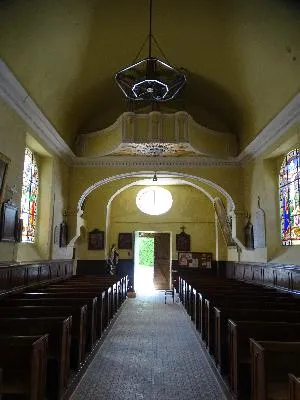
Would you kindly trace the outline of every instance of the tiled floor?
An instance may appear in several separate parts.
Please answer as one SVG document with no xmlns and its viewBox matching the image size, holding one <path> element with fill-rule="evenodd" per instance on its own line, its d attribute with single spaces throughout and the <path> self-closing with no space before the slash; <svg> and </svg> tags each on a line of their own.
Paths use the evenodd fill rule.
<svg viewBox="0 0 300 400">
<path fill-rule="evenodd" d="M 173 304 L 169 297 L 165 305 L 163 293 L 156 292 L 153 296 L 144 297 L 140 296 L 134 299 L 127 299 L 118 317 L 73 394 L 70 400 L 161 400 L 203 400 L 223 400 L 227 398 L 216 378 L 199 342 L 197 335 L 180 303 Z"/>
</svg>

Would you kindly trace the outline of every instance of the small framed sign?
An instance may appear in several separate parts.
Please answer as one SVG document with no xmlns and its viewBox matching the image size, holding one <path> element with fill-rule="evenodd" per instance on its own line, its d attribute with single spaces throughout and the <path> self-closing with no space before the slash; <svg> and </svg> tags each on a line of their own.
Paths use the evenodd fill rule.
<svg viewBox="0 0 300 400">
<path fill-rule="evenodd" d="M 103 250 L 104 248 L 104 231 L 101 231 L 97 229 L 92 230 L 94 231 L 89 232 L 88 239 L 88 250 Z"/>
<path fill-rule="evenodd" d="M 121 249 L 132 249 L 132 233 L 119 233 L 118 240 L 118 248 Z"/>
<path fill-rule="evenodd" d="M 176 250 L 179 251 L 189 252 L 190 250 L 190 235 L 186 233 L 184 231 L 179 234 L 176 234 Z"/>
</svg>

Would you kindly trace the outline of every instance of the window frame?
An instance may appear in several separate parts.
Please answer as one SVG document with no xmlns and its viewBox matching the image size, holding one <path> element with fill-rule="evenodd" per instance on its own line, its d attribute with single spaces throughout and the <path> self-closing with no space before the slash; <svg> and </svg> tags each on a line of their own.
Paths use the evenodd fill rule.
<svg viewBox="0 0 300 400">
<path fill-rule="evenodd" d="M 21 243 L 26 244 L 35 244 L 37 237 L 37 223 L 38 219 L 39 199 L 40 182 L 39 181 L 39 169 L 36 155 L 34 151 L 32 151 L 30 147 L 26 146 L 24 153 L 24 160 L 22 178 L 22 185 L 21 208 L 21 217 L 23 225 L 21 237 Z M 29 188 L 29 196 L 31 196 L 34 188 L 34 183 L 36 187 L 35 192 L 36 200 L 35 198 L 35 204 L 34 213 L 32 214 L 31 210 L 31 206 L 33 201 L 28 200 L 28 206 L 26 210 L 27 211 L 23 211 L 23 206 L 25 202 L 23 199 L 24 187 L 26 185 L 25 178 L 25 164 L 27 153 L 28 152 L 31 159 L 30 170 L 31 172 L 30 181 L 27 185 Z M 30 224 L 32 227 L 32 233 L 30 236 L 27 229 L 27 235 L 24 234 L 24 218 L 25 214 L 27 219 L 27 228 Z M 30 218 L 32 218 L 33 214 L 33 222 L 29 222 Z M 33 179 L 34 174 L 36 174 L 36 179 Z"/>
<path fill-rule="evenodd" d="M 279 175 L 279 201 L 280 223 L 280 230 L 281 244 L 284 246 L 295 246 L 300 245 L 300 148 L 295 148 L 286 154 L 280 168 Z M 292 162 L 295 165 L 291 168 Z"/>
</svg>

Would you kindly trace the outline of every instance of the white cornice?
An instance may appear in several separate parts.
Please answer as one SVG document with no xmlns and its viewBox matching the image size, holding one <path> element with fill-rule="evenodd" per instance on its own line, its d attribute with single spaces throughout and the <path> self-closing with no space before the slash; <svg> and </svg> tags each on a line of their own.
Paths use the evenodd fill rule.
<svg viewBox="0 0 300 400">
<path fill-rule="evenodd" d="M 300 120 L 300 93 L 298 93 L 273 119 L 254 139 L 237 157 L 237 161 L 244 163 L 259 156 L 271 146 L 275 142 L 279 139 L 281 135 L 285 133 L 292 125 Z"/>
<path fill-rule="evenodd" d="M 64 159 L 69 163 L 73 163 L 76 158 L 74 154 L 61 137 L 54 127 L 45 116 L 26 91 L 21 85 L 10 70 L 0 58 L 0 94 L 3 99 L 12 106 L 12 107 L 32 128 L 36 134 L 38 139 L 41 139 L 54 153 Z"/>
<path fill-rule="evenodd" d="M 256 137 L 237 157 L 229 159 L 223 160 L 201 157 L 179 157 L 175 158 L 169 157 L 111 157 L 85 158 L 76 156 L 42 112 L 16 78 L 4 62 L 0 58 L 0 94 L 3 99 L 12 106 L 15 111 L 30 125 L 40 140 L 55 154 L 59 156 L 69 164 L 78 167 L 133 167 L 152 166 L 197 167 L 212 167 L 237 166 L 257 157 L 261 154 L 271 145 L 291 126 L 298 121 L 300 121 L 300 92 L 292 100 Z"/>
<path fill-rule="evenodd" d="M 106 167 L 111 168 L 144 167 L 179 167 L 184 168 L 207 167 L 235 167 L 241 164 L 234 160 L 226 160 L 202 157 L 161 157 L 133 156 L 129 157 L 107 156 L 108 157 L 88 158 L 83 158 L 77 157 L 76 161 L 73 165 L 77 167 Z"/>
</svg>

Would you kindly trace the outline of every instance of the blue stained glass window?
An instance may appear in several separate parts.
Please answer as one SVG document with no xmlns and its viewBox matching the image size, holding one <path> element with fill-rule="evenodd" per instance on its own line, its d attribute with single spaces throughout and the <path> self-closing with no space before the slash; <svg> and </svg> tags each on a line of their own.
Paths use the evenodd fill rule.
<svg viewBox="0 0 300 400">
<path fill-rule="evenodd" d="M 22 230 L 22 242 L 28 242 L 33 243 L 35 240 L 36 231 L 37 209 L 38 193 L 39 185 L 38 170 L 36 162 L 34 155 L 30 149 L 26 147 L 25 152 L 23 175 L 22 197 L 21 200 L 21 217 L 23 225 Z"/>
<path fill-rule="evenodd" d="M 287 154 L 281 167 L 279 176 L 280 204 L 281 228 L 281 239 L 283 245 L 300 245 L 300 184 L 299 180 L 300 176 L 300 149 L 296 149 L 291 151 Z"/>
</svg>

